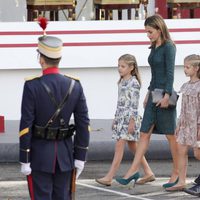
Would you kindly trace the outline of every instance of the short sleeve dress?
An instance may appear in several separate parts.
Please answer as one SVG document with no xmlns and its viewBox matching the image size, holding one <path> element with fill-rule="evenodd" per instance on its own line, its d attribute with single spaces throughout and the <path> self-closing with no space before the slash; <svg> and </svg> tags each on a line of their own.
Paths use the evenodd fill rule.
<svg viewBox="0 0 200 200">
<path fill-rule="evenodd" d="M 141 122 L 141 118 L 138 112 L 139 101 L 140 91 L 140 85 L 135 76 L 132 76 L 130 79 L 126 80 L 121 80 L 118 86 L 118 95 L 117 108 L 115 113 L 115 117 L 113 127 L 113 131 L 112 138 L 117 140 L 122 139 L 129 141 L 138 141 L 139 137 L 140 128 Z M 128 133 L 128 129 L 129 121 L 132 116 L 135 122 L 135 132 L 131 134 Z"/>
<path fill-rule="evenodd" d="M 179 144 L 188 145 L 192 147 L 198 147 L 197 143 L 198 127 L 199 123 L 200 125 L 200 79 L 199 81 L 193 82 L 188 82 L 183 84 L 180 90 L 180 91 L 182 95 L 181 112 L 179 118 L 177 126 L 179 127 L 179 130 L 177 134 L 177 141 Z"/>
</svg>

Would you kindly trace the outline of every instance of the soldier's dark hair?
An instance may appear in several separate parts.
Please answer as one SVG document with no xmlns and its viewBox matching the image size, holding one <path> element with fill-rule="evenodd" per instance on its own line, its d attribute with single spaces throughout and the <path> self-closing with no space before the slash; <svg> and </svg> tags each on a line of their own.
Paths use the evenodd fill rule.
<svg viewBox="0 0 200 200">
<path fill-rule="evenodd" d="M 41 53 L 40 52 L 40 56 L 44 59 L 46 64 L 54 66 L 58 66 L 60 62 L 61 58 L 62 57 L 58 58 L 55 59 L 51 58 L 50 58 L 46 56 Z"/>
</svg>

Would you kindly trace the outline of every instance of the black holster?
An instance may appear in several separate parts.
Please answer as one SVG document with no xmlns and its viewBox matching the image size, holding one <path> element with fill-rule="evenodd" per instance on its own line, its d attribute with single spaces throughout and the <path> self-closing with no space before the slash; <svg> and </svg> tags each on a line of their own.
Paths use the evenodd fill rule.
<svg viewBox="0 0 200 200">
<path fill-rule="evenodd" d="M 34 137 L 39 139 L 54 140 L 63 140 L 68 138 L 74 135 L 75 131 L 75 125 L 72 124 L 65 128 L 61 127 L 44 127 L 35 125 L 33 129 L 33 135 Z"/>
</svg>

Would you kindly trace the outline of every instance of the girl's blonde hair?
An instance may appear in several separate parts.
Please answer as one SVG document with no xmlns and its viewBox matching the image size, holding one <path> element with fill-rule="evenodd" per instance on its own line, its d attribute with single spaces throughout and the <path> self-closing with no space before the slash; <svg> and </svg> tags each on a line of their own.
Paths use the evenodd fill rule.
<svg viewBox="0 0 200 200">
<path fill-rule="evenodd" d="M 118 61 L 123 60 L 129 67 L 133 66 L 133 70 L 131 71 L 131 75 L 134 76 L 136 76 L 136 78 L 141 86 L 141 78 L 138 68 L 137 62 L 135 56 L 134 56 L 130 54 L 125 54 L 121 56 L 120 56 L 118 60 Z M 118 83 L 121 81 L 122 77 L 121 77 Z"/>
<path fill-rule="evenodd" d="M 194 54 L 190 55 L 189 55 L 185 57 L 184 62 L 189 62 L 191 66 L 192 65 L 194 67 L 198 67 L 197 76 L 200 80 L 200 55 Z"/>
<path fill-rule="evenodd" d="M 174 43 L 171 38 L 170 35 L 169 31 L 165 22 L 163 18 L 159 14 L 155 14 L 155 15 L 150 16 L 145 20 L 144 25 L 145 26 L 149 26 L 157 30 L 160 30 L 161 34 L 161 40 L 162 44 L 163 44 L 168 41 L 169 41 L 174 44 Z M 155 42 L 151 42 L 153 43 L 151 44 L 150 48 L 155 47 Z"/>
</svg>

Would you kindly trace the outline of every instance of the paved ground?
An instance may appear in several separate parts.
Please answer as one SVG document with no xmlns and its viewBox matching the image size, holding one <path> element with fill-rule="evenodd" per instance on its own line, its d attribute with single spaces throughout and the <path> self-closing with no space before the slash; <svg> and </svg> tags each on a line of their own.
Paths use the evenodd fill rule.
<svg viewBox="0 0 200 200">
<path fill-rule="evenodd" d="M 106 172 L 110 166 L 110 162 L 100 161 L 89 161 L 86 165 L 85 169 L 80 178 L 77 182 L 77 187 L 76 200 L 117 200 L 126 200 L 130 199 L 137 200 L 164 200 L 168 199 L 171 200 L 194 199 L 198 199 L 198 197 L 194 197 L 183 192 L 175 192 L 173 193 L 165 192 L 162 187 L 162 184 L 166 182 L 171 170 L 171 161 L 167 160 L 154 160 L 149 162 L 157 178 L 154 182 L 141 186 L 138 185 L 129 187 L 123 187 L 119 185 L 114 181 L 111 187 L 105 187 L 98 184 L 93 179 L 103 176 Z M 29 199 L 25 178 L 19 172 L 20 167 L 18 163 L 0 163 L 0 200 L 25 200 Z M 194 178 L 199 172 L 199 162 L 194 160 L 190 160 L 188 168 L 188 177 L 187 182 L 190 186 Z M 121 176 L 127 170 L 130 165 L 131 161 L 124 161 L 121 166 L 119 170 L 117 175 Z"/>
</svg>

